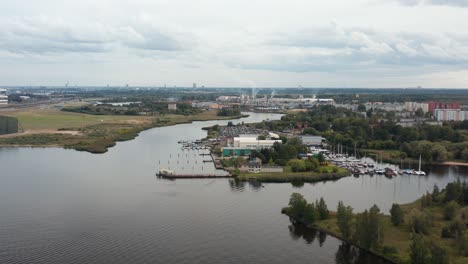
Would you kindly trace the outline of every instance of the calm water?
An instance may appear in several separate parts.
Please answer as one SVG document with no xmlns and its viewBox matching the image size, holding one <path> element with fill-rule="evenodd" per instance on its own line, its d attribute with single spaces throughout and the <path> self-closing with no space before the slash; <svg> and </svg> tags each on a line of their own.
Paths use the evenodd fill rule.
<svg viewBox="0 0 468 264">
<path fill-rule="evenodd" d="M 466 169 L 455 167 L 433 168 L 427 177 L 399 176 L 391 180 L 381 176 L 356 178 L 350 177 L 333 182 L 310 184 L 295 187 L 290 184 L 270 184 L 256 185 L 236 182 L 230 179 L 209 179 L 168 181 L 155 177 L 156 170 L 168 162 L 179 169 L 192 170 L 216 171 L 209 165 L 199 161 L 204 159 L 195 152 L 182 152 L 176 141 L 203 138 L 205 134 L 201 127 L 216 124 L 226 124 L 228 121 L 211 121 L 153 129 L 143 132 L 135 140 L 119 143 L 106 154 L 99 155 L 55 148 L 0 148 L 0 263 L 245 263 L 383 263 L 374 257 L 359 253 L 332 237 L 291 225 L 287 217 L 280 214 L 280 208 L 287 204 L 291 192 L 301 192 L 309 201 L 324 196 L 330 208 L 334 208 L 339 200 L 343 200 L 359 212 L 375 203 L 386 212 L 393 202 L 403 203 L 412 201 L 437 184 L 441 187 L 467 173 Z M 278 118 L 276 114 L 254 114 L 242 121 L 249 122 Z M 188 156 L 195 155 L 197 163 Z"/>
</svg>

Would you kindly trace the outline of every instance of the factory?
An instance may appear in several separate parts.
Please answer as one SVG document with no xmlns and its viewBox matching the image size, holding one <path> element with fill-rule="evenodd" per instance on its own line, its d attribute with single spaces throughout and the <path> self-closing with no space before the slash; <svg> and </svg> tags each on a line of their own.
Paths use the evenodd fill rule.
<svg viewBox="0 0 468 264">
<path fill-rule="evenodd" d="M 273 92 L 271 96 L 265 95 L 262 97 L 258 97 L 256 94 L 248 95 L 243 94 L 239 96 L 219 96 L 216 101 L 217 103 L 225 105 L 236 104 L 253 107 L 259 110 L 268 110 L 275 111 L 283 109 L 287 109 L 309 107 L 313 106 L 317 104 L 329 104 L 334 105 L 335 102 L 334 99 L 316 98 L 316 96 L 311 97 L 307 98 L 302 95 L 300 95 L 296 98 L 275 97 Z"/>
</svg>

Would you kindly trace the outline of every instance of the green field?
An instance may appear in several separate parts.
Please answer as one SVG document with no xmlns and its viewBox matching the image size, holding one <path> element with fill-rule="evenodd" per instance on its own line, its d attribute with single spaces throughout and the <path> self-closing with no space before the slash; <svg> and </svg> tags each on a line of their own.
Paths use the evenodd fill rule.
<svg viewBox="0 0 468 264">
<path fill-rule="evenodd" d="M 111 123 L 132 122 L 136 123 L 147 122 L 151 119 L 149 117 L 131 116 L 120 116 L 98 115 L 91 115 L 67 112 L 55 110 L 40 110 L 34 111 L 30 110 L 28 111 L 22 111 L 6 113 L 6 115 L 18 118 L 20 124 L 24 130 L 55 130 L 69 128 L 79 128 L 102 123 Z"/>
<path fill-rule="evenodd" d="M 118 141 L 130 140 L 138 136 L 139 132 L 150 128 L 173 125 L 183 123 L 189 123 L 193 121 L 199 121 L 225 119 L 232 119 L 237 117 L 218 117 L 216 111 L 207 111 L 194 115 L 131 116 L 119 115 L 92 115 L 60 111 L 58 110 L 28 110 L 7 113 L 9 115 L 19 119 L 20 125 L 24 132 L 6 137 L 0 137 L 0 146 L 61 146 L 82 151 L 87 151 L 93 153 L 104 153 Z"/>
</svg>

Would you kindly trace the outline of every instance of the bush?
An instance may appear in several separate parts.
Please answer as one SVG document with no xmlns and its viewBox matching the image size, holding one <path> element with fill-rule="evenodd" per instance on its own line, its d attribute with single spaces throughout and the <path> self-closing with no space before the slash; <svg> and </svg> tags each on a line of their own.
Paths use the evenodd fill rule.
<svg viewBox="0 0 468 264">
<path fill-rule="evenodd" d="M 429 230 L 432 225 L 432 216 L 427 212 L 412 211 L 410 226 L 413 232 L 420 234 L 425 234 L 425 235 L 429 234 Z"/>
<path fill-rule="evenodd" d="M 459 207 L 458 203 L 454 201 L 451 201 L 446 204 L 445 203 L 444 210 L 444 216 L 446 220 L 453 220 L 455 217 L 457 211 Z"/>
</svg>

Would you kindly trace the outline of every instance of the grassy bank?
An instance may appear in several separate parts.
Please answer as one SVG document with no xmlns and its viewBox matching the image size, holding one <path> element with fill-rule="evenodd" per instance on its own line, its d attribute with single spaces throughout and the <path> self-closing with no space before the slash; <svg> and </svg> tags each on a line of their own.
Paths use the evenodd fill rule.
<svg viewBox="0 0 468 264">
<path fill-rule="evenodd" d="M 398 226 L 392 225 L 391 216 L 382 214 L 379 215 L 379 221 L 383 231 L 383 243 L 376 249 L 365 249 L 374 254 L 382 257 L 394 263 L 411 263 L 411 259 L 410 255 L 414 229 L 414 216 L 423 213 L 430 215 L 431 222 L 425 234 L 425 239 L 431 243 L 435 243 L 439 247 L 445 249 L 449 261 L 443 263 L 450 263 L 457 264 L 468 263 L 468 257 L 461 255 L 459 247 L 461 242 L 454 238 L 441 237 L 444 228 L 450 225 L 454 221 L 448 220 L 444 216 L 444 207 L 439 204 L 422 207 L 422 198 L 409 204 L 400 205 L 404 216 L 404 222 Z M 324 220 L 319 220 L 305 226 L 319 230 L 359 247 L 354 239 L 345 239 L 341 233 L 335 212 L 330 212 L 329 218 Z M 462 215 L 464 210 L 468 208 L 462 206 L 457 211 Z M 282 213 L 289 215 L 287 208 L 283 208 Z M 356 220 L 356 214 L 353 214 L 353 225 Z M 294 219 L 294 220 L 303 224 L 300 220 Z"/>
<path fill-rule="evenodd" d="M 348 171 L 342 168 L 340 168 L 335 172 L 332 171 L 332 166 L 323 166 L 320 168 L 320 172 L 292 172 L 290 166 L 284 167 L 284 172 L 266 173 L 268 172 L 252 173 L 241 173 L 236 177 L 240 180 L 246 181 L 247 180 L 256 180 L 260 182 L 275 182 L 279 183 L 284 182 L 313 182 L 333 180 L 337 180 L 341 178 L 346 177 L 350 175 Z"/>
<path fill-rule="evenodd" d="M 9 112 L 7 115 L 17 117 L 24 132 L 3 137 L 0 137 L 0 146 L 61 146 L 67 148 L 94 153 L 105 153 L 110 147 L 115 146 L 116 142 L 130 140 L 135 138 L 142 131 L 150 128 L 167 126 L 196 121 L 221 120 L 232 119 L 237 117 L 222 117 L 218 116 L 216 111 L 207 111 L 194 115 L 130 116 L 89 115 L 85 114 L 67 112 L 56 110 L 29 110 L 25 111 Z"/>
</svg>

